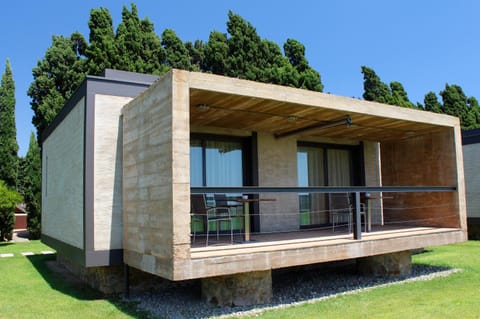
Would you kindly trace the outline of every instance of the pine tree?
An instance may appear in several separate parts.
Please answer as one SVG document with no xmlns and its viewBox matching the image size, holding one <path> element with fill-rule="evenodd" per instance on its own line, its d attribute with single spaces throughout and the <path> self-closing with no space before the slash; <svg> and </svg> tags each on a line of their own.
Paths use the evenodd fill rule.
<svg viewBox="0 0 480 319">
<path fill-rule="evenodd" d="M 437 96 L 434 92 L 430 91 L 425 95 L 424 100 L 424 107 L 426 111 L 429 111 L 437 113 L 443 113 L 443 107 L 439 101 L 438 100 Z"/>
<path fill-rule="evenodd" d="M 411 108 L 416 108 L 416 106 L 410 101 L 406 92 L 403 86 L 400 82 L 395 81 L 390 83 L 390 87 L 392 99 L 391 104 L 394 105 Z"/>
<path fill-rule="evenodd" d="M 112 18 L 107 8 L 100 8 L 98 9 L 92 9 L 90 13 L 90 18 L 88 24 L 90 32 L 89 39 L 89 44 L 86 50 L 86 55 L 88 59 L 87 66 L 88 72 L 86 73 L 93 75 L 99 75 L 105 68 L 112 68 L 116 61 L 117 55 L 115 44 L 115 37 Z"/>
<path fill-rule="evenodd" d="M 162 37 L 161 43 L 165 51 L 165 62 L 169 67 L 174 68 L 186 70 L 192 70 L 191 60 L 190 57 L 189 52 L 184 44 L 178 37 L 174 31 L 170 29 L 166 29 L 162 34 L 161 39 Z"/>
<path fill-rule="evenodd" d="M 204 63 L 201 68 L 206 72 L 223 75 L 227 73 L 227 69 L 229 46 L 227 38 L 227 35 L 218 31 L 212 31 L 209 36 L 209 41 L 205 44 L 204 49 L 205 58 L 204 59 Z"/>
<path fill-rule="evenodd" d="M 391 104 L 392 100 L 392 96 L 389 87 L 384 83 L 380 79 L 374 71 L 374 70 L 365 66 L 361 67 L 364 80 L 364 91 L 363 98 L 368 101 L 375 101 L 380 103 Z"/>
<path fill-rule="evenodd" d="M 115 69 L 136 72 L 154 74 L 160 74 L 169 69 L 164 64 L 165 54 L 158 36 L 154 31 L 154 25 L 147 19 L 141 20 L 138 15 L 138 9 L 132 2 L 130 11 L 124 6 L 122 12 L 122 21 L 119 25 L 115 37 L 116 58 L 112 64 Z"/>
<path fill-rule="evenodd" d="M 4 74 L 3 74 L 0 85 L 0 179 L 5 181 L 6 185 L 16 189 L 18 170 L 18 145 L 16 139 L 15 112 L 15 88 L 12 71 L 9 60 L 7 60 Z"/>
<path fill-rule="evenodd" d="M 31 132 L 29 147 L 25 158 L 21 158 L 20 173 L 21 177 L 20 182 L 21 187 L 19 192 L 23 195 L 26 205 L 26 209 L 28 213 L 28 229 L 31 239 L 36 239 L 40 238 L 41 230 L 41 157 L 40 148 L 33 132 Z"/>
<path fill-rule="evenodd" d="M 456 116 L 460 118 L 461 125 L 463 129 L 470 129 L 476 127 L 476 116 L 471 112 L 467 103 L 467 98 L 461 87 L 457 85 L 452 85 L 446 84 L 444 90 L 440 92 L 443 102 L 443 109 L 446 114 Z"/>
<path fill-rule="evenodd" d="M 40 137 L 45 129 L 53 120 L 66 101 L 78 87 L 85 76 L 86 72 L 84 51 L 78 49 L 87 45 L 80 33 L 75 33 L 69 38 L 58 36 L 53 36 L 52 41 L 52 46 L 48 48 L 43 59 L 39 60 L 37 65 L 32 71 L 34 79 L 29 88 L 28 94 L 31 98 L 31 105 L 34 115 L 32 122 L 37 129 L 37 134 Z"/>
</svg>

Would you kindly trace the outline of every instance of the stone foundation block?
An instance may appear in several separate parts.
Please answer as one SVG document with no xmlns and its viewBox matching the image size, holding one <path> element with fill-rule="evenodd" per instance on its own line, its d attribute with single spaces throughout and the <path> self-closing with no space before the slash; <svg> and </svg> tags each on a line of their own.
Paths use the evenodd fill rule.
<svg viewBox="0 0 480 319">
<path fill-rule="evenodd" d="M 364 275 L 385 276 L 396 276 L 407 275 L 411 273 L 411 251 L 403 251 L 399 252 L 386 254 L 367 257 L 357 259 L 357 268 L 359 273 Z"/>
<path fill-rule="evenodd" d="M 271 270 L 263 271 L 244 273 L 232 275 L 207 278 L 201 279 L 202 295 L 202 299 L 208 303 L 217 306 L 242 306 L 267 303 L 272 299 L 272 281 Z"/>
</svg>

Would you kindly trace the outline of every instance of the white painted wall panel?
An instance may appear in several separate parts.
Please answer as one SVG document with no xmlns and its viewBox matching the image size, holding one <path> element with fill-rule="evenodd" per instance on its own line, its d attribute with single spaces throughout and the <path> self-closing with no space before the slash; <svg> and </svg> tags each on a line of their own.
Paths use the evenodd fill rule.
<svg viewBox="0 0 480 319">
<path fill-rule="evenodd" d="M 480 218 L 480 143 L 476 144 L 471 144 L 463 146 L 464 168 L 465 175 L 466 193 L 467 213 L 467 217 L 471 217 Z"/>
<path fill-rule="evenodd" d="M 83 174 L 84 152 L 84 125 L 85 103 L 83 98 L 73 109 L 43 144 L 42 191 L 42 233 L 72 246 L 83 249 L 83 218 L 84 206 L 83 197 L 84 181 Z"/>
<path fill-rule="evenodd" d="M 94 175 L 94 249 L 98 250 L 121 249 L 123 233 L 122 212 L 122 130 L 120 117 L 122 107 L 129 102 L 132 98 L 96 94 L 95 99 Z"/>
</svg>

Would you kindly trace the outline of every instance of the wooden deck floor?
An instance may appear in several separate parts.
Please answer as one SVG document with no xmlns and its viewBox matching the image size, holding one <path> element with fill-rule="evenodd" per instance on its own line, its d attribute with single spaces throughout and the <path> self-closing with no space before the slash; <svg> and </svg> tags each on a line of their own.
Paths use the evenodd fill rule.
<svg viewBox="0 0 480 319">
<path fill-rule="evenodd" d="M 333 245 L 356 242 L 353 237 L 352 233 L 348 233 L 345 228 L 340 228 L 334 232 L 331 228 L 326 229 L 306 230 L 291 232 L 260 234 L 251 234 L 251 242 L 242 242 L 242 234 L 235 234 L 233 245 L 230 242 L 230 235 L 221 234 L 218 242 L 215 235 L 211 235 L 209 241 L 209 245 L 205 247 L 205 236 L 197 237 L 195 243 L 192 243 L 191 254 L 191 258 L 201 258 L 223 256 L 229 256 L 237 254 L 243 254 L 284 250 L 313 247 Z M 458 229 L 448 228 L 423 227 L 389 226 L 374 226 L 370 232 L 362 232 L 362 237 L 361 241 L 381 240 L 419 235 L 423 235 L 454 231 L 458 231 Z"/>
</svg>

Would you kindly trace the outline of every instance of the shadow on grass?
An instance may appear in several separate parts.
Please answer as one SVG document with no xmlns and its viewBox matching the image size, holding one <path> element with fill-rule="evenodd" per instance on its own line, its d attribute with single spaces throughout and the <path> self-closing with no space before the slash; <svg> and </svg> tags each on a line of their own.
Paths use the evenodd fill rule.
<svg viewBox="0 0 480 319">
<path fill-rule="evenodd" d="M 49 284 L 51 288 L 76 299 L 88 301 L 97 300 L 105 300 L 109 302 L 113 305 L 120 311 L 135 318 L 150 318 L 146 312 L 137 310 L 136 303 L 132 302 L 127 302 L 122 299 L 120 295 L 105 295 L 98 291 L 92 288 L 87 284 L 78 278 L 56 261 L 56 254 L 50 255 L 37 255 L 27 256 L 28 259 L 45 281 Z"/>
<path fill-rule="evenodd" d="M 11 242 L 0 242 L 0 248 L 12 245 L 16 244 L 15 243 Z"/>
</svg>

